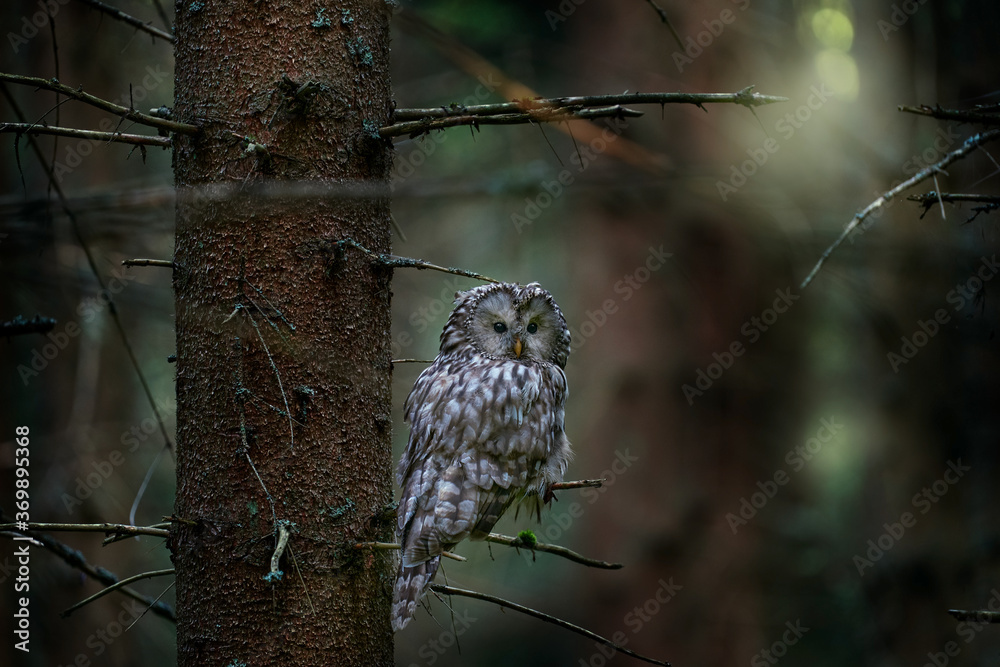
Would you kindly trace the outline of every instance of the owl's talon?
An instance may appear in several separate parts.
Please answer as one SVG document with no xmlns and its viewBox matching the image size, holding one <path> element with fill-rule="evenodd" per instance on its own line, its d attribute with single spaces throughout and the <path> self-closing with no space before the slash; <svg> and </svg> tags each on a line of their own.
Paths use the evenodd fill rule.
<svg viewBox="0 0 1000 667">
<path fill-rule="evenodd" d="M 555 494 L 551 487 L 552 486 L 547 486 L 545 491 L 543 495 L 543 504 L 549 504 L 552 500 L 559 501 Z"/>
</svg>

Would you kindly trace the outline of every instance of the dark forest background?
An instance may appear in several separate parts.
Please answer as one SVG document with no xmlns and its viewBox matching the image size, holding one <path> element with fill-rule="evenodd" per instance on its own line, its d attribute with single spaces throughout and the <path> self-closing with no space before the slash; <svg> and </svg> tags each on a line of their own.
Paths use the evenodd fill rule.
<svg viewBox="0 0 1000 667">
<path fill-rule="evenodd" d="M 968 205 L 924 208 L 900 198 L 835 254 L 809 288 L 798 287 L 820 254 L 857 212 L 888 188 L 958 147 L 978 128 L 899 113 L 896 105 L 926 103 L 957 109 L 998 102 L 1000 5 L 989 2 L 850 2 L 846 0 L 659 2 L 688 48 L 686 55 L 646 0 L 542 2 L 428 0 L 407 8 L 484 56 L 508 75 L 543 96 L 625 92 L 734 92 L 749 85 L 791 101 L 750 110 L 735 105 L 643 107 L 643 118 L 594 122 L 609 129 L 597 142 L 569 136 L 557 125 L 462 128 L 397 143 L 394 252 L 518 282 L 539 281 L 555 295 L 574 333 L 566 427 L 577 451 L 568 478 L 608 477 L 603 490 L 563 491 L 540 525 L 510 515 L 497 528 L 509 535 L 530 527 L 541 538 L 626 567 L 610 572 L 485 544 L 462 544 L 468 563 L 444 563 L 448 582 L 528 604 L 680 666 L 792 664 L 845 665 L 993 664 L 1000 646 L 1000 629 L 957 622 L 945 610 L 1000 607 L 997 373 L 997 212 L 976 216 Z M 0 320 L 40 314 L 80 327 L 36 375 L 20 371 L 53 340 L 37 335 L 0 341 L 0 508 L 11 511 L 15 425 L 31 427 L 33 521 L 127 522 L 140 485 L 153 468 L 133 521 L 148 525 L 173 511 L 174 469 L 67 218 L 45 202 L 48 181 L 25 145 L 4 134 L 0 146 Z M 173 301 L 168 270 L 120 267 L 122 259 L 172 257 L 173 207 L 170 153 L 71 140 L 46 138 L 104 276 L 118 276 L 120 314 L 168 425 L 173 426 Z M 1 71 L 52 77 L 115 101 L 133 99 L 140 110 L 173 104 L 171 48 L 74 2 L 56 3 L 57 70 L 48 22 L 28 37 L 37 2 L 0 5 Z M 14 664 L 171 665 L 175 655 L 173 626 L 150 614 L 122 633 L 132 618 L 128 599 L 112 594 L 64 619 L 58 613 L 99 588 L 38 549 L 32 557 L 32 653 Z M 454 614 L 437 601 L 396 639 L 397 664 L 606 664 L 596 644 L 475 600 L 454 600 Z M 402 19 L 393 25 L 393 86 L 398 107 L 500 102 L 490 79 L 469 75 L 432 40 Z M 438 273 L 397 270 L 393 283 L 393 356 L 431 359 L 455 291 L 477 283 Z M 91 562 L 123 576 L 170 566 L 160 539 L 143 538 L 101 547 L 101 535 L 62 535 Z M 1000 166 L 990 145 L 914 190 L 996 193 Z M 401 404 L 423 365 L 399 364 L 393 375 L 396 458 L 406 440 Z M 13 609 L 13 542 L 0 545 L 0 607 Z M 61 125 L 98 128 L 102 114 L 70 101 L 60 107 Z M 53 94 L 11 89 L 33 120 L 50 110 Z M 159 24 L 152 3 L 120 0 L 121 10 Z M 155 597 L 170 584 L 160 577 L 135 586 Z M 3 654 L 13 655 L 9 614 L 2 615 Z M 15 120 L 3 101 L 0 120 Z"/>
</svg>

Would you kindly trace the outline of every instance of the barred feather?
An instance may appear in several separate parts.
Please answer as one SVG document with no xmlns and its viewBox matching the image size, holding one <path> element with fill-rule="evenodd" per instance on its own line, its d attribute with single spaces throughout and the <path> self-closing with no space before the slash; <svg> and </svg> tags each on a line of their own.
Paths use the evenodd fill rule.
<svg viewBox="0 0 1000 667">
<path fill-rule="evenodd" d="M 534 283 L 524 287 L 514 284 L 490 284 L 458 295 L 455 307 L 442 333 L 440 353 L 432 364 L 419 376 L 405 404 L 405 418 L 410 427 L 410 437 L 398 469 L 398 480 L 402 489 L 397 526 L 402 547 L 402 561 L 394 592 L 392 624 L 397 631 L 407 624 L 436 571 L 442 552 L 451 550 L 464 539 L 483 539 L 510 506 L 527 496 L 534 511 L 540 510 L 540 498 L 552 483 L 561 480 L 571 456 L 570 444 L 564 432 L 564 406 L 567 390 L 564 368 L 569 351 L 569 332 L 561 312 L 548 293 Z M 514 355 L 514 338 L 522 344 L 521 356 Z"/>
</svg>

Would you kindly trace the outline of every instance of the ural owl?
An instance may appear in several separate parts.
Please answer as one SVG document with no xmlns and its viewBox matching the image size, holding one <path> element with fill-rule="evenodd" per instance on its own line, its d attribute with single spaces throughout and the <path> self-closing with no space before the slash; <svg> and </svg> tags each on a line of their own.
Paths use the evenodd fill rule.
<svg viewBox="0 0 1000 667">
<path fill-rule="evenodd" d="M 549 495 L 551 483 L 560 481 L 573 452 L 564 431 L 564 403 L 568 392 L 564 369 L 570 350 L 570 334 L 563 315 L 550 294 L 535 282 L 525 286 L 507 283 L 484 285 L 457 295 L 456 305 L 441 334 L 440 350 L 434 362 L 420 374 L 405 403 L 405 418 L 411 433 L 397 472 L 402 494 L 398 509 L 398 531 L 402 548 L 402 561 L 394 589 L 392 624 L 394 631 L 404 628 L 437 570 L 442 552 L 452 550 L 462 539 L 484 539 L 507 508 L 516 501 L 526 500 L 536 516 Z"/>
</svg>

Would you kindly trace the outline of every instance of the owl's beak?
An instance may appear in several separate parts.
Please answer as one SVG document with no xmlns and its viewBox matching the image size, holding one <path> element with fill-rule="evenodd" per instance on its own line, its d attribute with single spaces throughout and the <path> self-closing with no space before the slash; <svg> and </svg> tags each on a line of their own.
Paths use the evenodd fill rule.
<svg viewBox="0 0 1000 667">
<path fill-rule="evenodd" d="M 519 358 L 521 354 L 522 350 L 522 344 L 521 340 L 519 336 L 515 336 L 514 343 L 514 351 L 515 357 Z"/>
</svg>

